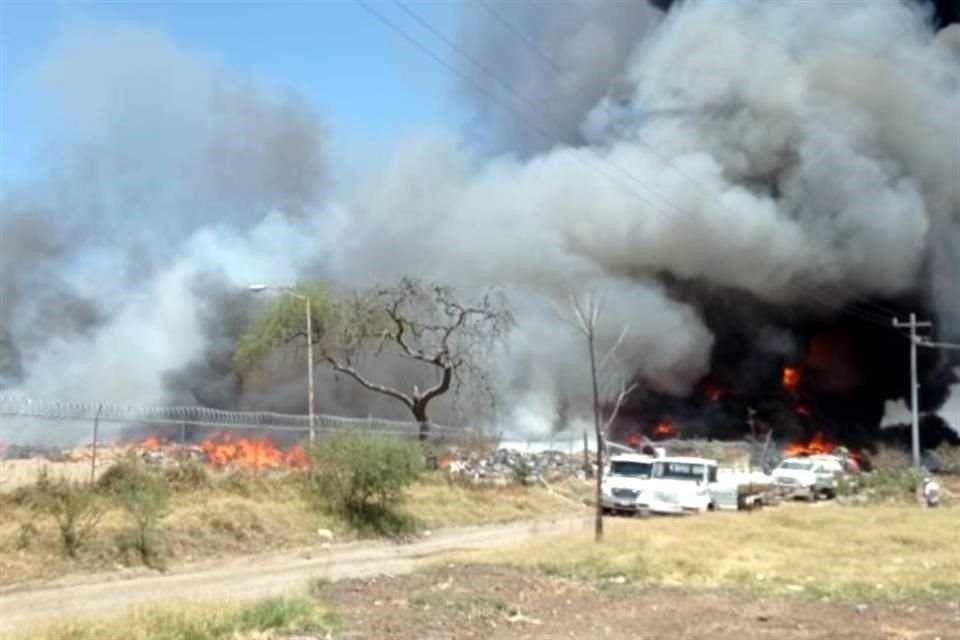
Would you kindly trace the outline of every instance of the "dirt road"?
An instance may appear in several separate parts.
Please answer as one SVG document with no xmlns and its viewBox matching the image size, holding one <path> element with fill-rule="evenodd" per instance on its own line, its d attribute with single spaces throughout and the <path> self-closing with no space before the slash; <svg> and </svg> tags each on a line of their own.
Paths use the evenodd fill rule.
<svg viewBox="0 0 960 640">
<path fill-rule="evenodd" d="M 180 567 L 163 574 L 152 573 L 131 575 L 107 574 L 67 578 L 38 585 L 8 587 L 0 591 L 0 633 L 65 616 L 116 612 L 130 606 L 159 600 L 200 598 L 227 599 L 255 597 L 301 589 L 310 578 L 336 579 L 386 574 L 395 575 L 412 571 L 416 562 L 452 550 L 485 548 L 524 540 L 545 531 L 570 531 L 589 526 L 589 519 L 582 515 L 567 515 L 527 522 L 440 531 L 410 544 L 375 542 L 345 544 Z"/>
</svg>

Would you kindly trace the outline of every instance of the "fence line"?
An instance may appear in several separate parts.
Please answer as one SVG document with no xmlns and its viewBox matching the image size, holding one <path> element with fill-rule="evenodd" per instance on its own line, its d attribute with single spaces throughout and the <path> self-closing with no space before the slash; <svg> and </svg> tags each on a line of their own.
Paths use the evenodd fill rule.
<svg viewBox="0 0 960 640">
<path fill-rule="evenodd" d="M 202 407 L 181 406 L 147 407 L 41 400 L 17 394 L 0 394 L 0 416 L 33 419 L 153 425 L 188 425 L 192 428 L 268 431 L 279 431 L 305 433 L 310 430 L 310 421 L 307 415 L 264 412 L 227 411 Z M 392 435 L 413 434 L 419 432 L 420 424 L 414 421 L 403 421 L 369 417 L 357 418 L 322 414 L 314 417 L 315 430 L 319 432 L 333 432 L 347 430 L 359 430 L 369 434 Z M 430 422 L 430 433 L 437 436 L 478 434 L 475 429 L 441 425 Z"/>
</svg>

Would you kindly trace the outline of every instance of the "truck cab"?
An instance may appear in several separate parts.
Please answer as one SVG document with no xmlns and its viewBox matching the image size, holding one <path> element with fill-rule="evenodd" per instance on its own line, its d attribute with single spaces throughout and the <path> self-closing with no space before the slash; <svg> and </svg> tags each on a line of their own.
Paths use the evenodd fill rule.
<svg viewBox="0 0 960 640">
<path fill-rule="evenodd" d="M 621 454 L 612 456 L 609 465 L 605 471 L 601 487 L 602 507 L 605 512 L 612 513 L 637 513 L 637 500 L 650 480 L 655 459 L 650 456 L 635 454 Z"/>
<path fill-rule="evenodd" d="M 714 508 L 710 487 L 717 482 L 718 465 L 716 460 L 696 457 L 674 456 L 655 459 L 650 480 L 637 500 L 637 509 L 644 513 L 663 514 L 687 514 L 703 512 Z"/>
</svg>

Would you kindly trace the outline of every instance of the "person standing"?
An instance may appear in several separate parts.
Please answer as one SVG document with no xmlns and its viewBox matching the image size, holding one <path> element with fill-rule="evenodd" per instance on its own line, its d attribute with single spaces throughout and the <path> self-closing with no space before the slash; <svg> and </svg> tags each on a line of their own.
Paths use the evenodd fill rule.
<svg viewBox="0 0 960 640">
<path fill-rule="evenodd" d="M 923 481 L 923 496 L 928 508 L 933 508 L 939 506 L 940 494 L 940 489 L 939 484 L 934 481 L 931 477 L 925 477 Z"/>
</svg>

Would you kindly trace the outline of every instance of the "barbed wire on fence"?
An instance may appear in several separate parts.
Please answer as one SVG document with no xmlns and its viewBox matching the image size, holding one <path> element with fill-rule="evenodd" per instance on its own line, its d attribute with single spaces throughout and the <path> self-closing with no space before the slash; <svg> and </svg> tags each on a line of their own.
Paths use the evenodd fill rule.
<svg viewBox="0 0 960 640">
<path fill-rule="evenodd" d="M 203 407 L 181 406 L 164 406 L 142 407 L 100 403 L 70 402 L 42 400 L 19 394 L 0 393 L 0 416 L 40 419 L 63 420 L 96 420 L 105 422 L 189 425 L 196 427 L 253 430 L 307 432 L 310 428 L 310 421 L 307 415 L 268 412 L 227 411 Z M 361 430 L 366 433 L 387 435 L 419 432 L 420 424 L 416 422 L 369 417 L 365 418 L 321 414 L 313 417 L 316 431 Z M 430 432 L 436 435 L 446 435 L 478 433 L 477 429 L 442 425 L 430 422 Z"/>
</svg>

